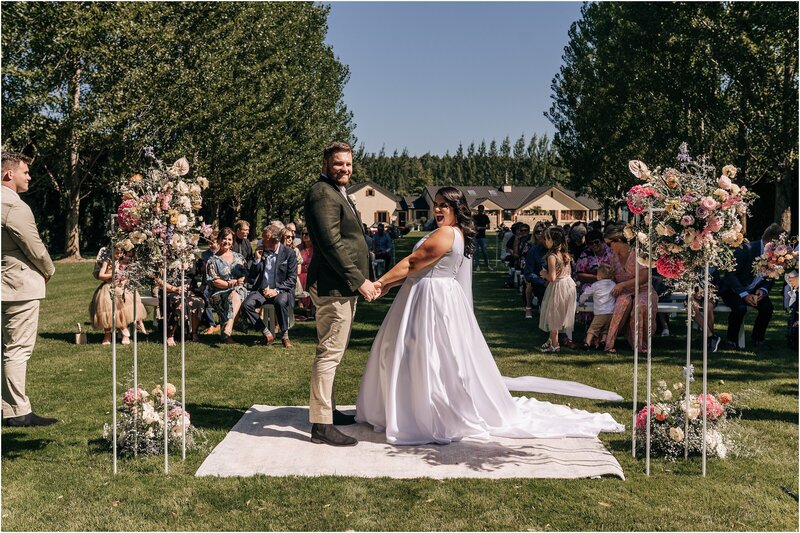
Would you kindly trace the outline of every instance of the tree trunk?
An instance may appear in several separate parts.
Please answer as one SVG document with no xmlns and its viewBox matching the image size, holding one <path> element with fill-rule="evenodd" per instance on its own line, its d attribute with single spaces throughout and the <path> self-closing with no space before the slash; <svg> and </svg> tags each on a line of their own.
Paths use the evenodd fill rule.
<svg viewBox="0 0 800 533">
<path fill-rule="evenodd" d="M 67 214 L 65 228 L 65 240 L 64 259 L 81 260 L 80 249 L 80 226 L 79 222 L 80 206 L 80 194 L 81 182 L 79 174 L 79 141 L 76 120 L 80 104 L 80 90 L 81 70 L 78 59 L 75 59 L 74 69 L 70 81 L 69 89 L 71 129 L 69 148 L 69 174 L 66 180 L 65 194 L 67 201 Z"/>
<path fill-rule="evenodd" d="M 785 231 L 795 234 L 798 226 L 797 221 L 797 207 L 793 205 L 793 200 L 797 198 L 797 167 L 786 169 L 780 179 L 775 182 L 775 204 L 774 221 L 781 225 Z"/>
</svg>

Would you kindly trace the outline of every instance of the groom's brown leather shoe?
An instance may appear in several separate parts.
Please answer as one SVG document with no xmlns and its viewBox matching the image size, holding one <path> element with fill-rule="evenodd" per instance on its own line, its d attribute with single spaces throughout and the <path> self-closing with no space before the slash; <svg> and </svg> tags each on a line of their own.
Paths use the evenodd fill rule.
<svg viewBox="0 0 800 533">
<path fill-rule="evenodd" d="M 311 431 L 311 443 L 326 444 L 334 446 L 354 446 L 359 442 L 355 439 L 342 433 L 332 424 L 323 424 L 313 423 Z"/>
<path fill-rule="evenodd" d="M 356 423 L 355 416 L 353 415 L 348 415 L 341 412 L 337 410 L 333 410 L 333 425 L 351 425 Z"/>
</svg>

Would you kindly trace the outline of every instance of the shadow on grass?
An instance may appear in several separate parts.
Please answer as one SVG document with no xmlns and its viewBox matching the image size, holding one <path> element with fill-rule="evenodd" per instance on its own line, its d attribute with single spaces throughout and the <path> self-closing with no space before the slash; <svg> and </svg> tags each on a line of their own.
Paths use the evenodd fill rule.
<svg viewBox="0 0 800 533">
<path fill-rule="evenodd" d="M 192 424 L 199 428 L 217 430 L 230 430 L 245 413 L 248 410 L 244 408 L 235 408 L 212 405 L 187 403 L 186 409 L 191 415 Z"/>
<path fill-rule="evenodd" d="M 798 423 L 798 414 L 790 412 L 759 408 L 750 408 L 743 410 L 741 420 L 770 421 L 776 421 L 789 423 L 797 425 Z"/>
<path fill-rule="evenodd" d="M 28 431 L 39 431 L 37 430 L 26 430 L 25 428 L 11 429 L 3 428 L 2 433 L 2 456 L 3 460 L 13 460 L 29 452 L 40 450 L 52 443 L 53 439 L 36 438 Z"/>
</svg>

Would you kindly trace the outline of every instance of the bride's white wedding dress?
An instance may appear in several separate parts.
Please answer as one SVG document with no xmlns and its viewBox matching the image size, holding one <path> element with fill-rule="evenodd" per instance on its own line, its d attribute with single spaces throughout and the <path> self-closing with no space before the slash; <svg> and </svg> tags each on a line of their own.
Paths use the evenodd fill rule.
<svg viewBox="0 0 800 533">
<path fill-rule="evenodd" d="M 357 402 L 356 421 L 370 423 L 377 432 L 385 431 L 387 442 L 402 445 L 433 443 L 445 444 L 468 437 L 486 440 L 493 436 L 521 438 L 595 437 L 601 431 L 624 432 L 624 426 L 617 423 L 608 413 L 597 414 L 523 397 L 512 397 L 498 369 L 473 313 L 471 285 L 471 260 L 464 257 L 464 241 L 460 231 L 455 230 L 452 249 L 435 263 L 407 278 L 391 306 L 374 341 L 361 383 Z M 430 233 L 416 244 L 415 250 L 428 238 Z M 558 380 L 545 380 L 552 384 Z"/>
</svg>

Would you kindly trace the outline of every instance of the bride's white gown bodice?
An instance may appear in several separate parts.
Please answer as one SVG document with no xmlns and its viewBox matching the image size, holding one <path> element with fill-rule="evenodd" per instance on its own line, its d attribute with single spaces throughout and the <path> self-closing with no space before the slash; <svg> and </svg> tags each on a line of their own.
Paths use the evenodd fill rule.
<svg viewBox="0 0 800 533">
<path fill-rule="evenodd" d="M 447 443 L 467 437 L 488 440 L 492 435 L 516 438 L 594 437 L 601 431 L 623 431 L 624 427 L 613 420 L 609 414 L 595 414 L 529 398 L 511 396 L 490 352 L 473 313 L 471 287 L 471 259 L 465 258 L 463 235 L 455 229 L 452 249 L 435 263 L 407 278 L 390 308 L 374 341 L 362 380 L 357 401 L 356 421 L 370 423 L 376 431 L 385 431 L 388 443 L 399 444 Z M 415 250 L 428 238 L 429 234 L 417 243 Z"/>
</svg>

